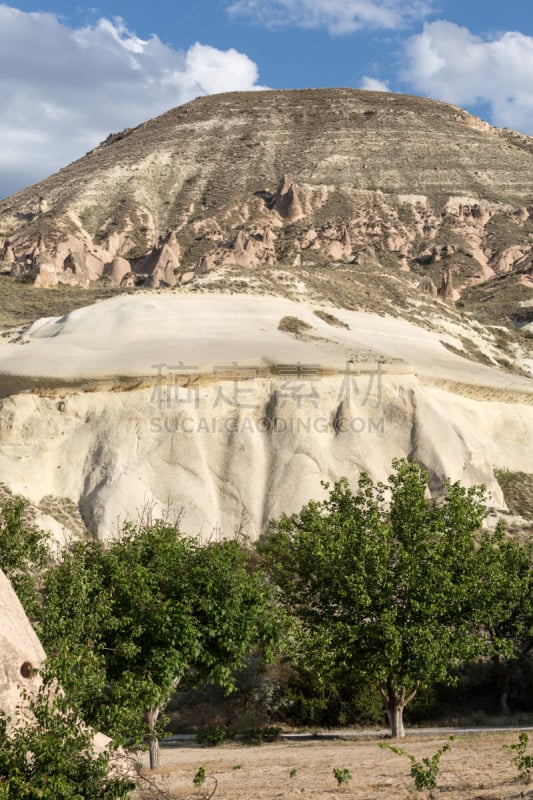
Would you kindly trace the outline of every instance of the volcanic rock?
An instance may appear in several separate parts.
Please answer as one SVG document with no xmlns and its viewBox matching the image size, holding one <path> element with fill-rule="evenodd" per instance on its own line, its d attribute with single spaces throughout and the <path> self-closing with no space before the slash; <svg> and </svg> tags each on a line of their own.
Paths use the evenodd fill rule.
<svg viewBox="0 0 533 800">
<path fill-rule="evenodd" d="M 273 206 L 274 208 L 282 218 L 295 222 L 304 216 L 302 208 L 296 189 L 292 180 L 289 175 L 284 174 L 280 182 L 277 191 L 274 197 Z"/>
<path fill-rule="evenodd" d="M 104 277 L 107 283 L 112 286 L 117 287 L 121 286 L 122 282 L 126 275 L 131 274 L 131 264 L 125 259 L 116 255 L 113 261 L 106 265 L 104 272 Z"/>
<path fill-rule="evenodd" d="M 233 263 L 246 269 L 293 262 L 301 251 L 308 250 L 312 266 L 351 262 L 355 254 L 370 253 L 375 264 L 386 264 L 407 275 L 427 261 L 432 281 L 438 285 L 442 269 L 454 268 L 454 289 L 459 297 L 467 288 L 491 279 L 496 271 L 515 271 L 516 259 L 532 253 L 533 139 L 504 129 L 493 128 L 454 106 L 421 98 L 360 90 L 324 90 L 234 93 L 200 98 L 122 134 L 115 134 L 84 158 L 37 185 L 0 202 L 0 236 L 10 240 L 15 253 L 31 253 L 40 234 L 45 236 L 49 253 L 60 274 L 69 251 L 85 254 L 90 280 L 96 281 L 116 255 L 130 261 L 136 274 L 147 274 L 149 287 L 174 287 L 180 272 L 195 270 L 202 254 L 216 253 L 209 272 Z M 86 281 L 86 273 L 69 270 L 67 282 Z M 258 238 L 266 227 L 276 236 L 275 246 Z M 48 209 L 38 214 L 32 213 L 41 198 L 47 198 Z M 449 264 L 450 248 L 461 254 Z"/>
<path fill-rule="evenodd" d="M 39 671 L 45 659 L 45 653 L 29 621 L 15 592 L 5 574 L 0 569 L 0 708 L 9 716 L 14 716 L 17 707 L 21 701 L 22 690 L 33 691 L 40 683 Z"/>
<path fill-rule="evenodd" d="M 34 276 L 34 286 L 44 288 L 50 288 L 57 285 L 59 281 L 56 267 L 46 251 L 44 251 L 35 257 L 32 262 L 31 268 L 31 272 Z"/>
</svg>

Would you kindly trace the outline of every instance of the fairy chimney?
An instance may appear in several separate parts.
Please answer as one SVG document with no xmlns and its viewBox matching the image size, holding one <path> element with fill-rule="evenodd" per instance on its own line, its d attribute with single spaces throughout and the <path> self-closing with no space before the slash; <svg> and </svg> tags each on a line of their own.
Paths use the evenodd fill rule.
<svg viewBox="0 0 533 800">
<path fill-rule="evenodd" d="M 445 302 L 449 304 L 454 304 L 454 294 L 453 285 L 452 270 L 448 269 L 444 271 L 442 278 L 442 283 L 438 293 L 441 299 Z"/>
<path fill-rule="evenodd" d="M 274 200 L 274 209 L 278 212 L 280 216 L 291 221 L 295 221 L 302 218 L 304 214 L 296 189 L 292 180 L 289 175 L 284 174 L 279 184 Z"/>
</svg>

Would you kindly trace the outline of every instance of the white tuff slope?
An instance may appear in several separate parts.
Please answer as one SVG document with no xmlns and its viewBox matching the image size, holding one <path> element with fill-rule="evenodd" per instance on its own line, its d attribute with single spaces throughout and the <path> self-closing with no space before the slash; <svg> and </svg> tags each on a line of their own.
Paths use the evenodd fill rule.
<svg viewBox="0 0 533 800">
<path fill-rule="evenodd" d="M 497 466 L 532 473 L 533 381 L 461 358 L 444 347 L 439 340 L 454 341 L 448 334 L 429 332 L 403 320 L 337 309 L 317 309 L 329 317 L 318 318 L 312 305 L 267 296 L 173 295 L 140 295 L 118 298 L 34 324 L 21 343 L 2 344 L 0 352 L 0 480 L 37 503 L 46 494 L 78 501 L 89 527 L 102 536 L 112 535 L 118 520 L 135 518 L 141 506 L 153 502 L 157 514 L 167 507 L 184 510 L 183 528 L 192 533 L 218 528 L 229 534 L 245 511 L 250 535 L 258 535 L 271 517 L 298 509 L 305 500 L 323 495 L 320 481 L 346 475 L 354 481 L 362 468 L 378 479 L 387 476 L 393 456 L 414 455 L 429 469 L 436 492 L 445 476 L 468 483 L 486 483 L 496 506 L 504 503 L 493 473 Z"/>
</svg>

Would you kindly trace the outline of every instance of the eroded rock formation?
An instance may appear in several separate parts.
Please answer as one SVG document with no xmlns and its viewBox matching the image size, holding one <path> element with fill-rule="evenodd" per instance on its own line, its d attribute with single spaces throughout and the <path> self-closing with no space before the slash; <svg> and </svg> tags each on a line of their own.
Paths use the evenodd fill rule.
<svg viewBox="0 0 533 800">
<path fill-rule="evenodd" d="M 45 248 L 60 284 L 104 280 L 112 286 L 144 284 L 154 288 L 172 288 L 184 284 L 183 275 L 194 272 L 193 280 L 231 264 L 247 269 L 279 264 L 327 267 L 328 263 L 383 266 L 440 284 L 442 273 L 453 269 L 455 300 L 469 287 L 504 273 L 514 274 L 533 252 L 533 142 L 529 137 L 493 128 L 453 106 L 420 98 L 350 90 L 308 90 L 299 92 L 238 93 L 198 99 L 122 135 L 116 133 L 84 159 L 0 205 L 0 239 L 4 239 L 1 262 L 13 265 L 12 275 L 50 285 L 54 271 L 42 278 L 36 260 Z M 114 258 L 126 258 L 134 276 L 115 278 Z M 72 266 L 70 254 L 87 265 Z"/>
<path fill-rule="evenodd" d="M 0 569 L 0 708 L 9 716 L 14 716 L 17 706 L 21 701 L 22 690 L 32 691 L 40 684 L 39 671 L 45 659 L 45 653 L 19 601 L 17 596 L 5 574 Z"/>
</svg>

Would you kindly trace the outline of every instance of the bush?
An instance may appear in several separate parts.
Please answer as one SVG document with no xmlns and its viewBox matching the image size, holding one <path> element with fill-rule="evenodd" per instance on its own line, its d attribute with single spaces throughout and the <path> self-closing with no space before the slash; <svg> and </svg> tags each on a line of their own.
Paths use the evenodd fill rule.
<svg viewBox="0 0 533 800">
<path fill-rule="evenodd" d="M 196 735 L 196 741 L 200 744 L 208 746 L 215 746 L 228 739 L 228 730 L 226 726 L 222 725 L 212 725 L 199 729 Z"/>
<path fill-rule="evenodd" d="M 11 724 L 4 712 L 0 710 L 0 800 L 125 800 L 135 785 L 132 780 L 110 769 L 110 754 L 106 752 L 97 755 L 94 750 L 91 730 L 85 726 L 68 706 L 62 694 L 57 692 L 50 680 L 45 680 L 34 697 L 26 696 L 27 710 L 18 709 L 17 718 Z"/>
<path fill-rule="evenodd" d="M 244 744 L 257 745 L 267 742 L 274 742 L 280 739 L 281 728 L 274 726 L 260 726 L 258 727 L 245 730 L 238 736 Z"/>
<path fill-rule="evenodd" d="M 407 757 L 411 763 L 410 775 L 413 779 L 416 791 L 428 790 L 430 799 L 434 797 L 433 793 L 437 786 L 437 782 L 440 769 L 440 760 L 443 754 L 451 750 L 451 745 L 447 743 L 440 748 L 431 756 L 425 757 L 420 761 L 413 755 L 408 753 L 402 748 L 380 743 L 380 748 L 389 750 L 397 755 Z M 455 737 L 450 736 L 448 742 L 452 742 Z"/>
<path fill-rule="evenodd" d="M 282 712 L 278 712 L 277 716 L 287 724 L 332 727 L 354 725 L 367 726 L 382 725 L 384 721 L 383 703 L 377 685 L 362 679 L 356 680 L 340 670 L 333 671 L 322 681 L 318 681 L 316 675 L 303 669 L 298 669 L 290 676 L 285 693 L 285 706 Z"/>
<path fill-rule="evenodd" d="M 522 731 L 519 735 L 519 742 L 506 747 L 513 755 L 509 763 L 518 770 L 520 779 L 524 782 L 529 782 L 533 774 L 533 754 L 527 754 L 527 750 L 529 739 L 528 732 Z"/>
<path fill-rule="evenodd" d="M 28 524 L 27 503 L 23 498 L 2 497 L 0 501 L 0 566 L 10 581 L 27 615 L 34 620 L 38 607 L 38 577 L 49 560 L 48 535 Z"/>
</svg>

